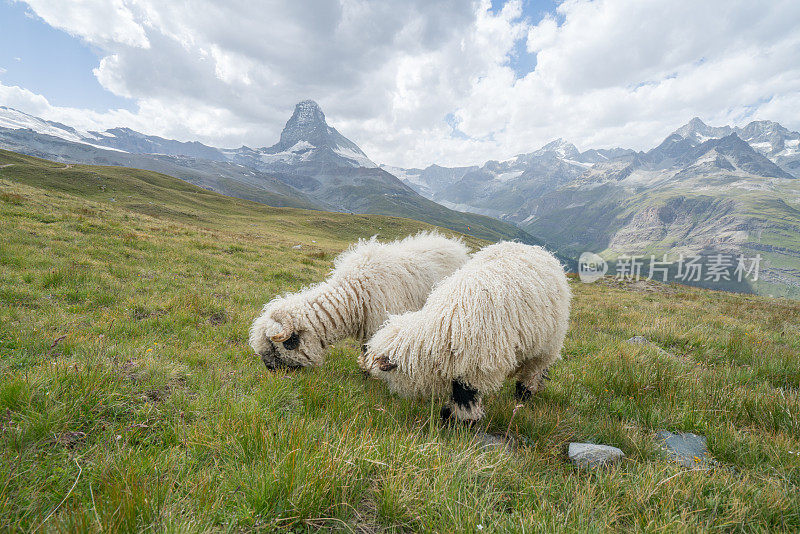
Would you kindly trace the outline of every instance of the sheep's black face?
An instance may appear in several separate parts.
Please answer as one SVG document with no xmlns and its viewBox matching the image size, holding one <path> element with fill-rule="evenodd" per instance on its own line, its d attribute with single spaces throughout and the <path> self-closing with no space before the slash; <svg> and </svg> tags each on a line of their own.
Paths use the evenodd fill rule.
<svg viewBox="0 0 800 534">
<path fill-rule="evenodd" d="M 293 350 L 297 349 L 300 343 L 299 335 L 294 331 L 287 340 L 282 343 L 284 348 L 287 350 Z"/>
<path fill-rule="evenodd" d="M 264 364 L 269 370 L 290 369 L 295 369 L 303 367 L 296 362 L 286 358 L 282 358 L 278 349 L 275 343 L 270 341 L 267 350 L 260 355 Z M 297 333 L 293 333 L 291 337 L 282 343 L 283 347 L 288 350 L 295 350 L 299 345 L 299 337 Z"/>
</svg>

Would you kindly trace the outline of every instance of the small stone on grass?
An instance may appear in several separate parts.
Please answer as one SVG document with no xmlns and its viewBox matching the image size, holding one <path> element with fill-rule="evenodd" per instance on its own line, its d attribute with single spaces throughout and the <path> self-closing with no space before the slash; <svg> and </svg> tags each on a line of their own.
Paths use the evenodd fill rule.
<svg viewBox="0 0 800 534">
<path fill-rule="evenodd" d="M 482 432 L 476 432 L 474 440 L 479 449 L 489 449 L 498 447 L 503 448 L 511 446 L 511 440 L 506 440 L 504 436 L 500 434 L 490 434 Z"/>
<path fill-rule="evenodd" d="M 578 468 L 594 468 L 609 465 L 616 463 L 625 456 L 622 450 L 617 447 L 587 443 L 581 443 L 571 442 L 568 448 L 568 457 Z"/>
<path fill-rule="evenodd" d="M 702 436 L 691 433 L 675 433 L 667 431 L 659 431 L 656 435 L 656 439 L 665 452 L 667 457 L 687 468 L 694 469 L 700 469 L 707 468 L 710 460 L 708 453 L 706 438 Z"/>
</svg>

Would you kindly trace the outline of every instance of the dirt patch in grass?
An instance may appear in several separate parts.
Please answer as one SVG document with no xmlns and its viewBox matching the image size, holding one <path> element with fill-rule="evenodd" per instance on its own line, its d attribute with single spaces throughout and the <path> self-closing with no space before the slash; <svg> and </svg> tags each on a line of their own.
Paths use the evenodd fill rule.
<svg viewBox="0 0 800 534">
<path fill-rule="evenodd" d="M 226 323 L 228 319 L 227 313 L 223 310 L 214 312 L 209 315 L 208 319 L 211 325 L 216 326 Z"/>
<path fill-rule="evenodd" d="M 356 517 L 354 528 L 355 532 L 362 534 L 373 534 L 387 530 L 381 526 L 378 520 L 378 508 L 372 497 L 370 496 L 362 500 L 354 510 Z M 373 490 L 376 490 L 376 483 L 373 483 Z"/>
<path fill-rule="evenodd" d="M 321 260 L 325 260 L 329 257 L 328 253 L 327 253 L 323 251 L 314 251 L 316 252 L 311 252 L 306 254 L 309 258 Z"/>
<path fill-rule="evenodd" d="M 71 431 L 62 433 L 55 437 L 55 442 L 69 449 L 75 448 L 81 445 L 86 440 L 87 434 L 81 431 Z"/>
<path fill-rule="evenodd" d="M 165 315 L 166 311 L 162 309 L 150 310 L 142 306 L 135 306 L 131 311 L 131 315 L 133 319 L 138 321 L 153 317 L 157 317 Z"/>
<path fill-rule="evenodd" d="M 147 391 L 144 396 L 147 401 L 154 403 L 160 403 L 167 399 L 171 393 L 171 389 L 170 385 L 166 385 L 161 387 L 152 389 Z"/>
<path fill-rule="evenodd" d="M 144 395 L 144 399 L 148 402 L 156 404 L 165 402 L 177 389 L 185 389 L 186 385 L 186 379 L 183 377 L 179 377 L 169 381 L 168 383 L 160 387 L 149 389 Z"/>
<path fill-rule="evenodd" d="M 14 193 L 0 193 L 0 200 L 9 204 L 16 205 L 22 205 L 24 200 L 24 196 Z"/>
</svg>

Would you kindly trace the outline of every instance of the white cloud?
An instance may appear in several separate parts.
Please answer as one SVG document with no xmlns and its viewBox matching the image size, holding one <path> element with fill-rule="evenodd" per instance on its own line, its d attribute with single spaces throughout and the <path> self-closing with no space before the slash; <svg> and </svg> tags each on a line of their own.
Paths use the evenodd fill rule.
<svg viewBox="0 0 800 534">
<path fill-rule="evenodd" d="M 121 0 L 83 0 L 79 1 L 47 0 L 24 0 L 34 12 L 51 26 L 65 31 L 90 43 L 102 46 L 119 45 L 148 48 L 149 44 L 143 26 L 135 20 L 135 16 L 128 4 L 134 3 Z"/>
<path fill-rule="evenodd" d="M 296 102 L 308 97 L 319 101 L 332 124 L 363 147 L 373 160 L 397 165 L 470 164 L 532 150 L 557 136 L 570 139 L 580 147 L 621 145 L 640 149 L 651 146 L 695 114 L 713 123 L 741 123 L 754 118 L 774 119 L 793 129 L 800 129 L 800 36 L 794 26 L 800 18 L 800 4 L 795 0 L 777 0 L 767 3 L 743 1 L 567 0 L 558 7 L 558 13 L 533 24 L 523 16 L 520 0 L 509 1 L 499 13 L 490 12 L 489 3 L 413 1 L 366 2 L 359 0 L 320 1 L 310 8 L 307 3 L 227 1 L 165 2 L 158 0 L 127 0 L 68 3 L 57 0 L 28 0 L 31 9 L 44 20 L 100 48 L 104 56 L 94 73 L 104 88 L 137 101 L 138 110 L 97 113 L 51 106 L 40 94 L 0 85 L 0 96 L 7 105 L 86 129 L 124 125 L 146 132 L 181 139 L 196 139 L 219 146 L 272 145 Z M 536 69 L 519 79 L 508 60 L 520 44 L 536 56 Z M 455 134 L 444 118 L 455 118 L 461 133 Z"/>
</svg>

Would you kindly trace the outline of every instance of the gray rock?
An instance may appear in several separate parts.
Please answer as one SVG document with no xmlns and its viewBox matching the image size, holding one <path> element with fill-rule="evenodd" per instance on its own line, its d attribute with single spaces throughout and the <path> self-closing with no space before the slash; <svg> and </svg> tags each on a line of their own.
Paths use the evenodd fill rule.
<svg viewBox="0 0 800 534">
<path fill-rule="evenodd" d="M 645 345 L 649 345 L 652 343 L 643 336 L 635 336 L 626 340 L 627 343 Z"/>
<path fill-rule="evenodd" d="M 595 468 L 613 464 L 619 461 L 625 456 L 622 450 L 616 447 L 611 446 L 586 443 L 581 443 L 571 442 L 568 448 L 568 457 L 577 467 L 584 468 Z"/>
<path fill-rule="evenodd" d="M 656 439 L 667 457 L 687 468 L 694 469 L 703 469 L 708 467 L 711 462 L 708 452 L 706 438 L 692 433 L 675 433 L 667 431 L 659 431 L 656 435 Z"/>
<path fill-rule="evenodd" d="M 513 444 L 510 440 L 506 440 L 504 436 L 500 434 L 490 434 L 482 432 L 476 432 L 474 441 L 479 449 L 508 448 Z"/>
</svg>

